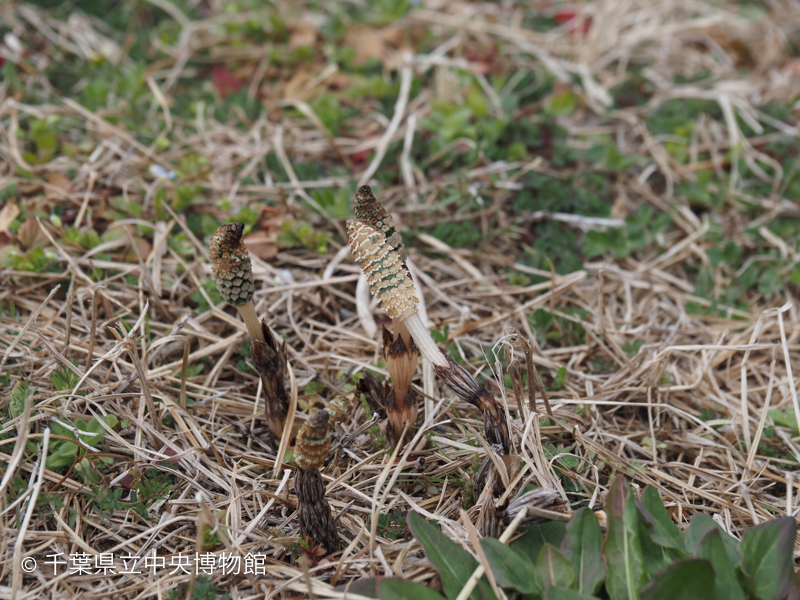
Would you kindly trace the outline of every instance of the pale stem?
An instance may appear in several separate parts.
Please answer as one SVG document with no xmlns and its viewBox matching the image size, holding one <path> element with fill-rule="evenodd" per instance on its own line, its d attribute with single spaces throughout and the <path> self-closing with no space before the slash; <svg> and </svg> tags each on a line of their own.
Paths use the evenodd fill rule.
<svg viewBox="0 0 800 600">
<path fill-rule="evenodd" d="M 416 312 L 401 323 L 405 326 L 413 338 L 421 354 L 435 365 L 449 369 L 449 365 L 443 353 L 441 352 L 428 331 L 419 315 Z"/>
<path fill-rule="evenodd" d="M 266 343 L 261 324 L 256 313 L 252 299 L 244 304 L 238 305 L 236 307 L 243 319 L 247 328 L 252 341 L 260 341 L 266 344 Z"/>
</svg>

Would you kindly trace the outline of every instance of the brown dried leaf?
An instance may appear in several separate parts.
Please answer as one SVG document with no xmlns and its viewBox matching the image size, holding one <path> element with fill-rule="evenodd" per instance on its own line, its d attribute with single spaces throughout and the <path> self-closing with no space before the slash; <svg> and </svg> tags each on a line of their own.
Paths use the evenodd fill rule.
<svg viewBox="0 0 800 600">
<path fill-rule="evenodd" d="M 12 237 L 9 230 L 10 225 L 17 217 L 20 213 L 20 210 L 14 201 L 9 200 L 0 211 L 0 243 L 6 243 L 11 241 Z"/>
<path fill-rule="evenodd" d="M 277 236 L 277 232 L 263 231 L 258 230 L 251 233 L 242 238 L 250 252 L 250 253 L 263 260 L 269 260 L 275 257 L 278 253 Z"/>
<path fill-rule="evenodd" d="M 314 26 L 306 22 L 300 22 L 293 25 L 291 35 L 288 44 L 290 48 L 295 49 L 315 44 L 318 36 L 318 31 Z"/>
<path fill-rule="evenodd" d="M 17 241 L 27 249 L 48 246 L 49 240 L 40 227 L 36 220 L 28 217 L 20 227 L 16 235 Z"/>
<path fill-rule="evenodd" d="M 365 25 L 355 25 L 349 29 L 345 34 L 343 43 L 352 47 L 355 51 L 355 58 L 353 62 L 353 66 L 359 66 L 365 63 L 369 58 L 383 58 L 386 50 L 386 43 L 380 30 L 376 30 Z"/>
<path fill-rule="evenodd" d="M 129 247 L 129 251 L 126 255 L 125 260 L 131 263 L 138 263 L 140 256 L 142 261 L 146 260 L 152 251 L 152 244 L 146 239 L 139 236 L 134 236 L 133 239 L 136 245 L 136 249 Z M 137 249 L 138 251 L 138 257 L 137 254 Z"/>
<path fill-rule="evenodd" d="M 62 199 L 66 197 L 72 193 L 72 182 L 64 173 L 54 172 L 48 176 L 48 185 L 45 189 L 45 193 L 48 200 L 54 201 Z"/>
<path fill-rule="evenodd" d="M 280 96 L 287 101 L 305 101 L 314 96 L 317 92 L 313 89 L 308 89 L 307 86 L 313 75 L 306 71 L 297 71 L 283 88 Z"/>
</svg>

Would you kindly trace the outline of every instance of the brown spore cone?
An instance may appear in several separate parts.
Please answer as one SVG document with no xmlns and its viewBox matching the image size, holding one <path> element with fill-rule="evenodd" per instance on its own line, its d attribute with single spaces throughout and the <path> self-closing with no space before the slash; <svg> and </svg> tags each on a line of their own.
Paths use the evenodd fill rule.
<svg viewBox="0 0 800 600">
<path fill-rule="evenodd" d="M 323 467 L 330 446 L 331 440 L 329 425 L 330 416 L 327 410 L 323 409 L 312 416 L 304 425 L 297 434 L 294 453 L 297 466 L 304 471 L 314 468 L 318 469 Z"/>
<path fill-rule="evenodd" d="M 319 470 L 324 464 L 331 441 L 329 425 L 330 416 L 327 410 L 323 409 L 312 416 L 301 429 L 297 436 L 295 448 L 295 461 L 298 467 L 294 479 L 295 490 L 298 498 L 298 514 L 300 522 L 301 536 L 310 537 L 316 544 L 321 544 L 329 552 L 336 552 L 339 547 L 339 539 L 329 504 L 325 498 L 325 484 Z"/>
<path fill-rule="evenodd" d="M 251 301 L 254 293 L 254 282 L 251 262 L 248 251 L 242 240 L 244 224 L 237 222 L 221 225 L 212 236 L 209 246 L 209 257 L 213 279 L 220 294 L 227 303 L 236 306 Z"/>
<path fill-rule="evenodd" d="M 388 242 L 399 254 L 401 261 L 405 262 L 407 257 L 407 253 L 400 234 L 397 230 L 393 219 L 389 213 L 382 207 L 373 194 L 369 186 L 365 185 L 357 189 L 354 211 L 358 220 L 371 226 L 384 234 Z"/>
</svg>

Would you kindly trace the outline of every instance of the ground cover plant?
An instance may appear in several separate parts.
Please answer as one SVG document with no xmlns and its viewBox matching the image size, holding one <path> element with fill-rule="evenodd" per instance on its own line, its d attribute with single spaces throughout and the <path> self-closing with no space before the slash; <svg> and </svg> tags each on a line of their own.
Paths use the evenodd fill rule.
<svg viewBox="0 0 800 600">
<path fill-rule="evenodd" d="M 195 0 L 37 1 L 0 4 L 0 591 L 4 597 L 235 598 L 795 598 L 800 457 L 796 379 L 800 346 L 800 185 L 797 149 L 800 85 L 800 7 L 793 1 L 634 0 L 494 2 L 392 0 L 297 2 Z M 404 292 L 396 312 L 370 293 Z"/>
</svg>

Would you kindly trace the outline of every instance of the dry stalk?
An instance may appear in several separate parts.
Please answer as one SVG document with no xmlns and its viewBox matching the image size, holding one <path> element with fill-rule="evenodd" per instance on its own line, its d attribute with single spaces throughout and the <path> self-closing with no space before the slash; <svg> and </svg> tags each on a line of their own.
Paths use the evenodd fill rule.
<svg viewBox="0 0 800 600">
<path fill-rule="evenodd" d="M 539 375 L 532 357 L 532 345 L 530 341 L 520 335 L 519 341 L 523 348 L 525 356 L 528 375 L 529 407 L 531 411 L 536 411 L 536 390 L 538 389 L 541 396 L 547 412 L 550 417 L 554 416 L 550 405 L 548 396 L 543 383 Z"/>
</svg>

